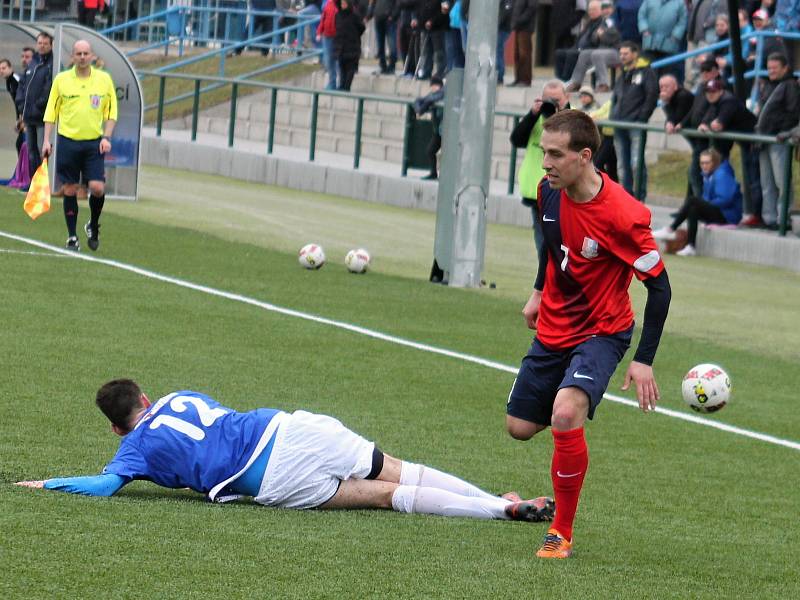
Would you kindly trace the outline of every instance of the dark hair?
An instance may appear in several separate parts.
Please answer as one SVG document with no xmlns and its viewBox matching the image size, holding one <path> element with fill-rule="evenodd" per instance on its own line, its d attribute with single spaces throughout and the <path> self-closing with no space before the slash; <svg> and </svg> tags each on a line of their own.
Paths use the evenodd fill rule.
<svg viewBox="0 0 800 600">
<path fill-rule="evenodd" d="M 767 62 L 772 61 L 776 61 L 781 63 L 781 66 L 786 67 L 788 64 L 788 60 L 786 56 L 782 53 L 778 52 L 770 53 L 767 58 Z"/>
<path fill-rule="evenodd" d="M 129 431 L 129 423 L 135 409 L 139 407 L 142 394 L 141 389 L 132 379 L 117 379 L 108 382 L 99 389 L 96 396 L 96 404 L 112 424 L 126 431 Z"/>
<path fill-rule="evenodd" d="M 581 110 L 567 109 L 558 112 L 551 116 L 543 124 L 543 131 L 568 133 L 569 137 L 568 147 L 571 151 L 579 152 L 587 147 L 595 156 L 601 144 L 601 137 L 596 125 L 592 118 Z"/>
<path fill-rule="evenodd" d="M 22 50 L 23 54 L 24 52 L 28 52 L 35 53 L 35 50 L 31 47 L 23 47 Z"/>
<path fill-rule="evenodd" d="M 1 58 L 0 60 L 0 64 L 6 63 L 10 67 L 12 67 L 13 66 L 10 60 L 6 58 Z"/>
<path fill-rule="evenodd" d="M 620 48 L 627 48 L 631 51 L 636 53 L 640 53 L 640 47 L 635 41 L 627 40 L 620 43 Z"/>
<path fill-rule="evenodd" d="M 47 38 L 52 45 L 54 37 L 53 36 L 46 32 L 40 32 L 37 36 L 37 40 L 40 38 Z"/>
</svg>

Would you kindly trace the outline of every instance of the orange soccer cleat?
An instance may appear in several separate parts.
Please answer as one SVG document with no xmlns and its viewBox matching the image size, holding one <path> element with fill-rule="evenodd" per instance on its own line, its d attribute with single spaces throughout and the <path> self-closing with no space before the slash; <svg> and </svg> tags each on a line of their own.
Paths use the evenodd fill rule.
<svg viewBox="0 0 800 600">
<path fill-rule="evenodd" d="M 539 558 L 555 558 L 562 559 L 570 557 L 572 553 L 572 542 L 563 537 L 556 529 L 549 529 L 547 533 L 543 544 L 536 554 Z"/>
</svg>

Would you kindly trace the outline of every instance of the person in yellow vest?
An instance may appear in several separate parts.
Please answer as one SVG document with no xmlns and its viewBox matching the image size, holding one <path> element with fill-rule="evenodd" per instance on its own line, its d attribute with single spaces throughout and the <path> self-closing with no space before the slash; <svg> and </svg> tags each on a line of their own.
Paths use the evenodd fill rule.
<svg viewBox="0 0 800 600">
<path fill-rule="evenodd" d="M 79 40 L 73 45 L 72 54 L 73 68 L 60 73 L 54 78 L 44 116 L 44 133 L 43 156 L 48 157 L 52 150 L 50 139 L 54 124 L 58 123 L 58 153 L 56 163 L 56 172 L 63 185 L 63 198 L 64 212 L 68 233 L 67 248 L 79 252 L 80 246 L 76 231 L 78 214 L 77 191 L 81 178 L 88 183 L 89 191 L 90 218 L 84 227 L 90 249 L 97 250 L 99 243 L 99 221 L 105 198 L 105 178 L 104 155 L 111 151 L 111 139 L 117 118 L 117 98 L 114 84 L 109 74 L 92 66 L 94 57 L 89 41 Z"/>
<path fill-rule="evenodd" d="M 561 110 L 570 108 L 569 99 L 564 83 L 559 80 L 551 80 L 545 84 L 541 97 L 535 100 L 531 109 L 520 121 L 511 133 L 510 140 L 514 147 L 526 149 L 525 156 L 518 175 L 521 195 L 523 204 L 531 208 L 533 221 L 534 239 L 537 250 L 543 242 L 537 207 L 538 186 L 545 174 L 542 167 L 543 155 L 540 143 L 544 120 Z"/>
</svg>

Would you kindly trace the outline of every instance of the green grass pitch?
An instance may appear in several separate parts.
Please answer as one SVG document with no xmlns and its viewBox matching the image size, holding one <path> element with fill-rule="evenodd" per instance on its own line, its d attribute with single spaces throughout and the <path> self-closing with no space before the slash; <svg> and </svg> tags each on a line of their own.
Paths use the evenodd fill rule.
<svg viewBox="0 0 800 600">
<path fill-rule="evenodd" d="M 587 430 L 591 461 L 576 524 L 574 559 L 557 562 L 538 561 L 532 556 L 544 533 L 544 526 L 373 512 L 292 512 L 244 504 L 208 505 L 197 494 L 136 482 L 109 500 L 15 488 L 14 480 L 97 473 L 115 452 L 119 440 L 93 403 L 94 390 L 109 377 L 132 376 L 154 397 L 188 386 L 241 410 L 264 406 L 332 413 L 389 453 L 451 471 L 497 493 L 515 489 L 528 496 L 550 493 L 551 436 L 546 432 L 526 443 L 512 441 L 503 430 L 504 406 L 513 375 L 149 279 L 111 266 L 67 258 L 0 236 L 0 534 L 0 594 L 5 598 L 199 598 L 208 596 L 298 598 L 792 598 L 800 595 L 797 571 L 800 451 L 605 401 Z M 430 214 L 147 167 L 143 176 L 143 201 L 107 204 L 99 253 L 91 254 L 267 302 L 515 366 L 531 341 L 520 314 L 536 268 L 530 232 L 521 228 L 489 226 L 485 275 L 498 289 L 458 290 L 428 284 L 434 222 Z M 694 363 L 722 363 L 734 380 L 733 403 L 709 419 L 800 442 L 797 412 L 799 276 L 788 272 L 713 260 L 668 258 L 674 301 L 655 367 L 664 407 L 689 413 L 680 398 L 680 378 Z M 0 190 L 0 230 L 62 247 L 65 237 L 60 201 L 35 223 L 22 212 L 22 194 Z M 325 246 L 329 263 L 317 273 L 299 268 L 295 251 L 311 240 Z M 375 269 L 365 276 L 348 275 L 342 261 L 346 250 L 362 245 L 372 252 Z M 643 286 L 634 281 L 632 291 L 639 319 L 644 301 Z M 620 395 L 621 378 L 618 371 L 608 391 Z M 82 201 L 81 226 L 89 210 Z"/>
</svg>

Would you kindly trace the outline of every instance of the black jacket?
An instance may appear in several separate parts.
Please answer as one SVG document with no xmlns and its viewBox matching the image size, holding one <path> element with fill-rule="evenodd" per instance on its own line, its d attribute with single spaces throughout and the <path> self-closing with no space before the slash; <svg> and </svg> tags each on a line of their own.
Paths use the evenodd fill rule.
<svg viewBox="0 0 800 600">
<path fill-rule="evenodd" d="M 575 46 L 576 49 L 609 48 L 615 47 L 620 41 L 620 35 L 619 31 L 614 24 L 613 20 L 601 17 L 588 21 L 578 37 Z M 602 28 L 602 33 L 597 32 Z"/>
<path fill-rule="evenodd" d="M 42 123 L 52 83 L 52 52 L 46 55 L 36 55 L 22 76 L 20 80 L 16 95 L 16 105 L 25 122 Z"/>
<path fill-rule="evenodd" d="M 397 21 L 399 17 L 401 7 L 398 0 L 374 0 L 370 3 L 368 16 L 379 21 L 387 21 L 385 20 Z"/>
<path fill-rule="evenodd" d="M 654 70 L 640 59 L 638 65 L 623 73 L 617 80 L 613 91 L 611 117 L 614 120 L 646 123 L 655 109 L 658 99 L 659 90 L 657 78 Z"/>
<path fill-rule="evenodd" d="M 756 118 L 754 114 L 747 109 L 744 103 L 729 91 L 724 91 L 716 103 L 708 102 L 706 111 L 702 119 L 702 123 L 710 126 L 714 120 L 718 120 L 722 125 L 725 132 L 735 132 L 754 133 Z M 729 154 L 734 141 L 717 139 L 712 141 L 713 146 L 726 158 Z"/>
<path fill-rule="evenodd" d="M 760 111 L 756 126 L 756 132 L 771 135 L 790 129 L 797 124 L 800 114 L 800 92 L 797 82 L 789 71 L 782 80 L 774 81 L 767 80 L 762 87 L 759 100 Z"/>
<path fill-rule="evenodd" d="M 527 148 L 532 131 L 541 114 L 540 112 L 536 112 L 530 110 L 519 122 L 510 135 L 510 141 L 513 146 L 517 148 Z M 562 110 L 570 109 L 571 107 L 568 102 Z"/>
<path fill-rule="evenodd" d="M 336 33 L 334 39 L 334 52 L 338 59 L 349 60 L 359 60 L 361 53 L 361 36 L 365 30 L 365 26 L 361 17 L 358 13 L 351 8 L 339 10 L 335 17 Z"/>
<path fill-rule="evenodd" d="M 512 30 L 511 26 L 514 0 L 500 0 L 499 3 L 498 28 L 499 31 L 504 31 L 509 32 Z"/>
<path fill-rule="evenodd" d="M 514 31 L 520 31 L 530 33 L 535 32 L 536 19 L 536 15 L 538 0 L 514 0 L 513 4 L 511 20 L 511 29 Z"/>
<path fill-rule="evenodd" d="M 663 106 L 663 110 L 666 116 L 666 121 L 677 125 L 682 122 L 691 111 L 695 101 L 694 95 L 688 90 L 680 86 L 668 103 Z"/>
<path fill-rule="evenodd" d="M 449 17 L 447 13 L 443 13 L 441 9 L 441 0 L 422 0 L 420 7 L 420 14 L 419 18 L 421 30 L 426 32 L 425 23 L 431 21 L 431 31 L 441 31 L 449 29 Z"/>
<path fill-rule="evenodd" d="M 12 99 L 15 103 L 16 118 L 18 119 L 20 116 L 19 110 L 16 106 L 16 94 L 19 86 L 19 82 L 18 75 L 13 72 L 6 80 L 6 88 Z"/>
</svg>

